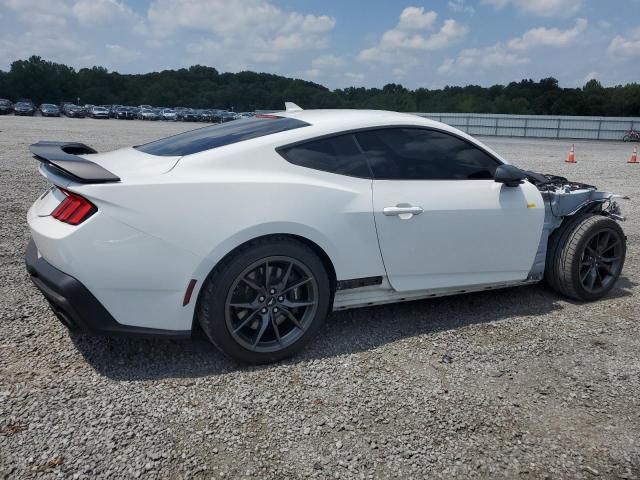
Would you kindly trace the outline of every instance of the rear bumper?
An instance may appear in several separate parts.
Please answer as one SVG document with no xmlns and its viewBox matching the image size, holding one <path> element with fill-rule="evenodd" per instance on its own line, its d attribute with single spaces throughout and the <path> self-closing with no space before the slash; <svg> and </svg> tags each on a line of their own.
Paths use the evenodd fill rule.
<svg viewBox="0 0 640 480">
<path fill-rule="evenodd" d="M 25 258 L 27 270 L 33 282 L 47 300 L 58 319 L 72 331 L 94 335 L 176 339 L 188 338 L 191 334 L 191 330 L 183 331 L 166 330 L 125 325 L 118 323 L 104 307 L 81 282 L 54 267 L 43 258 L 38 256 L 38 251 L 33 239 L 28 244 Z"/>
</svg>

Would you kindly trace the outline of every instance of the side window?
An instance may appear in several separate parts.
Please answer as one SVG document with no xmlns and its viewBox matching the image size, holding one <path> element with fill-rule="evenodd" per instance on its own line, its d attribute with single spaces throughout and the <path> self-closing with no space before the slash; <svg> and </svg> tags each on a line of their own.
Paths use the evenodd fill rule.
<svg viewBox="0 0 640 480">
<path fill-rule="evenodd" d="M 290 163 L 304 167 L 336 174 L 366 178 L 371 178 L 371 173 L 352 135 L 348 134 L 311 141 L 279 150 L 280 154 Z"/>
<path fill-rule="evenodd" d="M 357 132 L 356 137 L 368 160 L 375 179 L 415 180 L 453 180 L 492 179 L 499 164 L 497 160 L 470 143 L 449 134 L 431 130 L 411 128 L 392 128 Z"/>
</svg>

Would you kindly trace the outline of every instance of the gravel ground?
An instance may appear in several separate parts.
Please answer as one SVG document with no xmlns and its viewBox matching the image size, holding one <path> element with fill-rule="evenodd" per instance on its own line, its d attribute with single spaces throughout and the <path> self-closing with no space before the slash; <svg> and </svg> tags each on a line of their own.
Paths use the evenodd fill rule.
<svg viewBox="0 0 640 480">
<path fill-rule="evenodd" d="M 196 127 L 181 123 L 0 117 L 0 474 L 7 478 L 427 478 L 640 478 L 640 434 L 639 235 L 640 165 L 627 165 L 631 147 L 620 143 L 576 142 L 577 165 L 564 164 L 570 142 L 487 138 L 487 143 L 521 167 L 564 175 L 633 197 L 622 206 L 630 218 L 624 225 L 629 241 L 627 264 L 616 289 L 603 301 L 587 305 L 569 301 L 538 286 L 333 313 L 319 338 L 293 360 L 261 368 L 240 368 L 225 359 L 199 335 L 189 341 L 151 341 L 74 337 L 57 321 L 27 277 L 22 256 L 29 236 L 24 217 L 31 202 L 47 187 L 26 147 L 39 139 L 78 140 L 103 150 L 134 144 Z"/>
</svg>

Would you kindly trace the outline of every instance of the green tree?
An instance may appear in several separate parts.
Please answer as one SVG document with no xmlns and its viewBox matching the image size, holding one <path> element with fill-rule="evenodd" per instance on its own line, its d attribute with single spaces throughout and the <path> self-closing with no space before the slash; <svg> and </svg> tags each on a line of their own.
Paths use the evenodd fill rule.
<svg viewBox="0 0 640 480">
<path fill-rule="evenodd" d="M 401 111 L 526 114 L 640 116 L 640 85 L 636 83 L 622 86 L 604 87 L 595 79 L 588 82 L 581 88 L 561 88 L 557 79 L 550 77 L 539 80 L 525 79 L 505 85 L 494 85 L 488 88 L 475 85 L 446 87 L 432 90 L 424 88 L 410 90 L 400 84 L 390 83 L 379 88 L 349 87 L 332 91 L 317 83 L 258 72 L 221 73 L 213 67 L 196 65 L 186 68 L 141 74 L 122 74 L 97 66 L 75 70 L 70 67 L 33 56 L 25 60 L 15 60 L 8 72 L 0 71 L 0 97 L 15 100 L 21 97 L 31 98 L 36 103 L 46 102 L 75 101 L 79 96 L 82 103 L 105 104 L 173 106 L 221 108 L 233 108 L 237 111 L 282 108 L 284 101 L 294 101 L 306 108 L 371 108 Z"/>
</svg>

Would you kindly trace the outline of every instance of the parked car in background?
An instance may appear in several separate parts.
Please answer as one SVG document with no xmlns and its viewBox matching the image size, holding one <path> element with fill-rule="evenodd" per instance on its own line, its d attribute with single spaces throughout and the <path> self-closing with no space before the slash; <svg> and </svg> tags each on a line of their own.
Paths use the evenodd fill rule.
<svg viewBox="0 0 640 480">
<path fill-rule="evenodd" d="M 159 117 L 157 113 L 152 109 L 148 108 L 141 108 L 137 115 L 138 119 L 143 120 L 150 120 L 154 121 L 159 119 Z"/>
<path fill-rule="evenodd" d="M 67 104 L 64 113 L 66 117 L 73 118 L 84 118 L 86 117 L 86 113 L 84 108 L 80 106 L 72 104 Z"/>
<path fill-rule="evenodd" d="M 110 115 L 109 116 L 109 111 L 106 107 L 100 106 L 94 106 L 89 110 L 88 114 L 91 118 L 98 119 L 109 119 Z"/>
<path fill-rule="evenodd" d="M 59 107 L 53 104 L 49 104 L 45 103 L 41 105 L 39 109 L 43 117 L 60 117 L 60 111 Z"/>
<path fill-rule="evenodd" d="M 183 121 L 188 122 L 195 122 L 199 121 L 199 114 L 193 109 L 189 109 L 185 111 L 184 111 L 182 115 L 182 117 Z"/>
<path fill-rule="evenodd" d="M 183 117 L 185 112 L 188 111 L 188 108 L 182 107 L 177 107 L 174 109 L 176 113 L 176 119 L 180 121 L 183 121 L 184 119 Z"/>
<path fill-rule="evenodd" d="M 14 109 L 14 114 L 17 116 L 33 116 L 36 111 L 36 107 L 31 100 L 21 99 L 15 104 Z"/>
<path fill-rule="evenodd" d="M 230 122 L 231 121 L 236 120 L 236 116 L 233 112 L 224 111 L 221 115 L 221 119 L 222 123 Z"/>
<path fill-rule="evenodd" d="M 213 117 L 213 112 L 212 110 L 208 110 L 204 109 L 206 110 L 200 110 L 199 113 L 199 121 L 204 122 L 211 122 Z"/>
<path fill-rule="evenodd" d="M 162 120 L 169 121 L 176 121 L 177 119 L 177 114 L 175 110 L 170 108 L 167 108 L 163 109 L 160 116 Z"/>
<path fill-rule="evenodd" d="M 133 117 L 130 112 L 130 107 L 124 106 L 120 106 L 115 109 L 114 116 L 117 119 L 132 119 Z"/>
<path fill-rule="evenodd" d="M 73 105 L 73 103 L 71 102 L 61 102 L 59 106 L 59 109 L 62 114 L 66 115 L 66 111 L 69 106 Z"/>
<path fill-rule="evenodd" d="M 12 102 L 10 100 L 6 99 L 0 99 L 0 115 L 10 114 L 13 110 L 14 107 Z"/>
<path fill-rule="evenodd" d="M 212 111 L 211 120 L 209 120 L 213 123 L 222 123 L 222 111 L 218 109 L 213 109 Z"/>
</svg>

